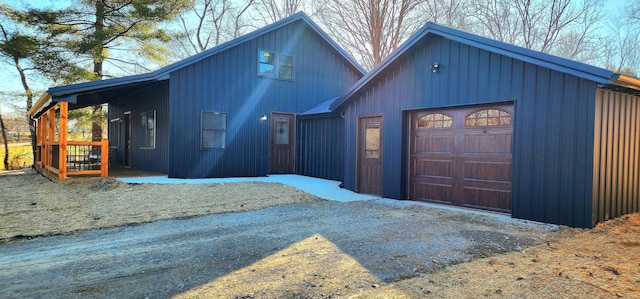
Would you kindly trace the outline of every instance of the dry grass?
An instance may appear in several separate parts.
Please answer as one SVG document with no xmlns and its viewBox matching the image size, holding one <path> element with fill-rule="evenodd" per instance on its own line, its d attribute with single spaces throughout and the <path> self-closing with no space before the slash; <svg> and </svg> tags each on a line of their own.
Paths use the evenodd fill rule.
<svg viewBox="0 0 640 299">
<path fill-rule="evenodd" d="M 524 250 L 453 266 L 433 275 L 399 282 L 390 286 L 394 290 L 401 289 L 410 297 L 417 298 L 427 296 L 438 298 L 476 298 L 480 297 L 499 298 L 640 298 L 640 214 L 632 214 L 600 224 L 594 229 Z"/>
<path fill-rule="evenodd" d="M 55 184 L 37 174 L 25 175 L 0 175 L 0 218 L 0 242 L 18 238 L 67 233 L 76 231 L 119 226 L 136 223 L 143 223 L 157 220 L 250 210 L 255 210 L 267 207 L 319 200 L 319 198 L 282 184 L 253 182 L 197 185 L 182 184 L 178 185 L 143 184 L 131 185 L 112 179 L 92 179 L 76 181 L 66 184 Z"/>
<path fill-rule="evenodd" d="M 31 151 L 31 146 L 28 144 L 9 144 L 9 158 L 8 160 L 10 169 L 18 169 L 27 167 L 33 164 L 33 155 Z M 4 161 L 5 153 L 4 146 L 0 150 L 0 171 L 5 169 L 3 161 Z"/>
</svg>

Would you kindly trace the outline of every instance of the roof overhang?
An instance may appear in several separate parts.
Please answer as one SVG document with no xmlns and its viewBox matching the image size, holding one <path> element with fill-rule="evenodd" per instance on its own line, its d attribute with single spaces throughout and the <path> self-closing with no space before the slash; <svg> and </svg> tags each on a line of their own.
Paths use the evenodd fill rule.
<svg viewBox="0 0 640 299">
<path fill-rule="evenodd" d="M 27 114 L 30 118 L 37 118 L 57 103 L 62 102 L 68 102 L 70 110 L 110 103 L 119 100 L 125 96 L 145 88 L 155 86 L 166 80 L 157 80 L 150 78 L 146 78 L 142 81 L 139 77 L 132 80 L 130 76 L 121 78 L 110 79 L 99 81 L 93 81 L 50 88 L 42 94 L 38 101 L 34 104 Z M 128 77 L 131 80 L 121 80 Z"/>
<path fill-rule="evenodd" d="M 377 76 L 384 72 L 392 64 L 406 53 L 415 45 L 433 36 L 437 36 L 511 58 L 535 65 L 547 68 L 556 71 L 569 74 L 601 84 L 610 84 L 613 72 L 609 70 L 528 49 L 483 37 L 456 29 L 428 22 L 404 42 L 395 50 L 354 85 L 345 95 L 330 106 L 331 111 L 338 109 L 363 89 L 366 85 L 375 80 Z"/>
<path fill-rule="evenodd" d="M 611 83 L 612 84 L 618 86 L 619 86 L 640 91 L 640 79 L 638 78 L 633 77 L 621 74 L 616 74 L 612 76 Z"/>
<path fill-rule="evenodd" d="M 40 97 L 36 103 L 32 105 L 32 106 L 27 113 L 28 117 L 38 117 L 41 113 L 41 112 L 45 111 L 50 108 L 53 104 L 52 103 L 52 95 L 45 91 Z"/>
</svg>

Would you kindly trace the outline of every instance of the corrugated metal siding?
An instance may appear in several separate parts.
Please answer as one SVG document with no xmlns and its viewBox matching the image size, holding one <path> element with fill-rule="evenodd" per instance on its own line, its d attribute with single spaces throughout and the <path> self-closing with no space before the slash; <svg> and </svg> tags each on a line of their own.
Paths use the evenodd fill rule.
<svg viewBox="0 0 640 299">
<path fill-rule="evenodd" d="M 125 96 L 109 104 L 109 120 L 117 118 L 124 119 L 124 113 L 131 110 L 131 168 L 163 173 L 168 173 L 169 124 L 168 89 L 168 81 L 163 81 L 138 90 L 138 91 Z M 155 149 L 142 149 L 141 146 L 143 139 L 141 124 L 141 113 L 156 110 L 156 144 Z M 117 147 L 113 148 L 111 152 L 115 157 L 110 161 L 119 165 L 123 165 L 124 153 L 124 123 L 122 122 L 117 126 L 110 126 L 109 131 L 109 138 L 118 138 Z M 114 131 L 117 128 L 119 132 Z"/>
<path fill-rule="evenodd" d="M 595 105 L 595 83 L 540 67 L 436 36 L 430 36 L 417 44 L 377 79 L 362 90 L 344 109 L 346 115 L 344 184 L 347 188 L 355 190 L 356 164 L 356 116 L 370 114 L 384 114 L 384 125 L 383 196 L 393 198 L 407 198 L 407 182 L 406 137 L 408 133 L 407 110 L 435 108 L 514 101 L 516 110 L 514 128 L 512 215 L 518 218 L 583 227 L 591 226 L 591 187 L 593 127 L 593 112 Z M 439 72 L 433 73 L 429 66 L 437 61 L 441 66 Z"/>
<path fill-rule="evenodd" d="M 360 74 L 320 37 L 303 22 L 299 21 L 271 32 L 213 56 L 198 63 L 171 73 L 170 77 L 171 137 L 169 176 L 186 178 L 244 176 L 262 176 L 267 174 L 269 153 L 268 121 L 259 121 L 260 115 L 268 115 L 272 111 L 301 113 L 314 107 L 329 99 L 340 96 L 359 79 Z M 294 55 L 295 78 L 293 82 L 257 77 L 257 61 L 259 48 Z M 227 113 L 226 148 L 221 150 L 200 150 L 200 115 L 203 110 Z"/>
<path fill-rule="evenodd" d="M 640 97 L 613 91 L 598 89 L 596 98 L 595 125 L 593 188 L 593 224 L 629 213 L 635 213 L 640 211 Z"/>
<path fill-rule="evenodd" d="M 344 129 L 344 122 L 340 116 L 331 116 L 327 117 L 298 118 L 297 122 L 297 146 L 296 169 L 298 174 L 340 181 L 342 181 L 343 172 L 344 156 L 342 137 Z"/>
</svg>

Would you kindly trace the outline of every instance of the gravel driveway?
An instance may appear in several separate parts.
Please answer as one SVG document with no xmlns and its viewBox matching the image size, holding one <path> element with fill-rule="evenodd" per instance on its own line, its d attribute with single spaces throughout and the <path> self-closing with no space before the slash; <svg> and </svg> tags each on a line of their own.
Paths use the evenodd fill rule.
<svg viewBox="0 0 640 299">
<path fill-rule="evenodd" d="M 558 230 L 555 226 L 529 223 L 487 213 L 465 212 L 436 208 L 409 202 L 386 200 L 374 200 L 344 203 L 329 201 L 319 201 L 237 213 L 211 215 L 194 218 L 162 221 L 132 226 L 82 232 L 72 235 L 43 238 L 0 245 L 0 298 L 27 297 L 70 298 L 101 297 L 124 298 L 164 298 L 182 294 L 219 280 L 243 269 L 254 271 L 257 263 L 284 255 L 286 249 L 310 239 L 329 244 L 336 249 L 326 257 L 340 255 L 353 258 L 355 266 L 341 272 L 337 287 L 330 288 L 332 262 L 319 261 L 325 265 L 311 269 L 298 261 L 285 267 L 307 267 L 308 273 L 295 273 L 290 269 L 270 269 L 261 276 L 282 272 L 281 276 L 286 289 L 277 297 L 301 297 L 300 292 L 326 297 L 343 295 L 377 287 L 377 284 L 418 276 L 476 257 L 516 250 L 543 242 Z M 253 281 L 235 281 L 230 279 L 225 287 L 230 298 L 252 298 L 256 295 L 238 288 L 233 294 L 235 284 L 249 284 Z M 309 254 L 313 248 L 297 251 L 304 263 L 321 258 L 320 253 Z"/>
</svg>

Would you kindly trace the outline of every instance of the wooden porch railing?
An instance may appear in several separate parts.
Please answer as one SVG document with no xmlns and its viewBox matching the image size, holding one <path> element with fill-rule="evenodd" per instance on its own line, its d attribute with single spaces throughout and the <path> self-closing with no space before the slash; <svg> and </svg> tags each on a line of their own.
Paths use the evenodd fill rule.
<svg viewBox="0 0 640 299">
<path fill-rule="evenodd" d="M 108 139 L 104 139 L 100 141 L 87 142 L 83 141 L 71 141 L 67 140 L 67 123 L 68 103 L 64 102 L 60 102 L 39 117 L 37 121 L 36 139 L 37 145 L 35 166 L 39 169 L 57 175 L 58 179 L 64 179 L 71 175 L 94 175 L 98 174 L 102 177 L 108 177 L 108 153 L 109 155 Z M 58 124 L 56 124 L 56 111 L 59 111 L 59 115 Z M 56 139 L 56 127 L 58 127 L 58 135 Z"/>
</svg>

